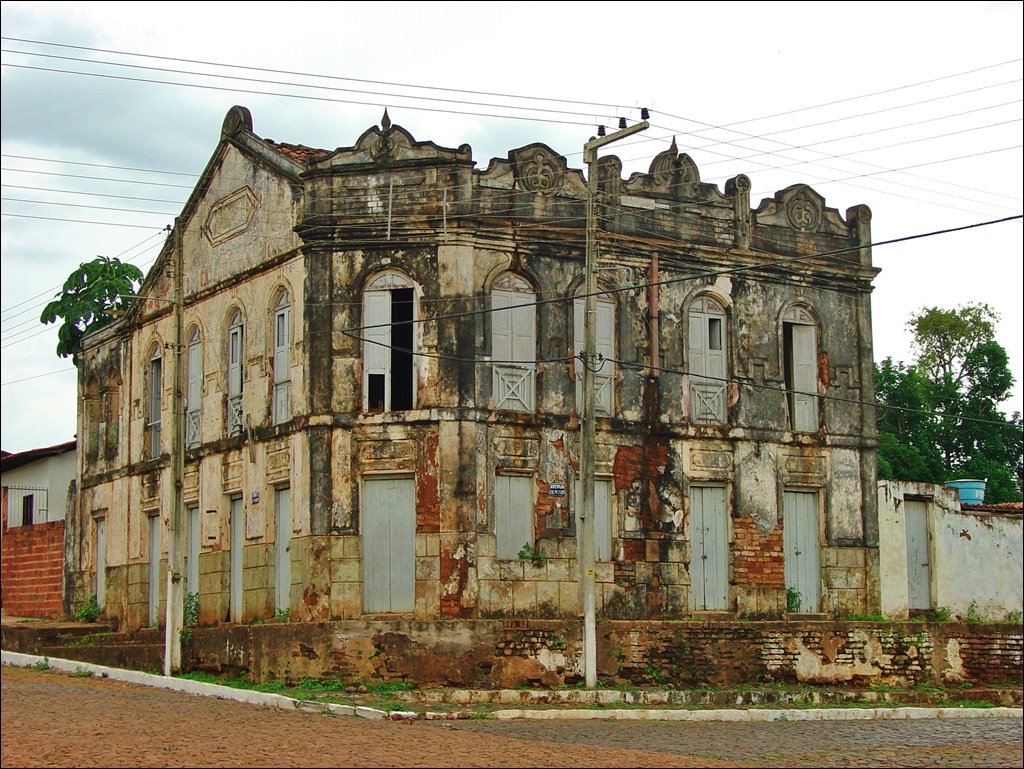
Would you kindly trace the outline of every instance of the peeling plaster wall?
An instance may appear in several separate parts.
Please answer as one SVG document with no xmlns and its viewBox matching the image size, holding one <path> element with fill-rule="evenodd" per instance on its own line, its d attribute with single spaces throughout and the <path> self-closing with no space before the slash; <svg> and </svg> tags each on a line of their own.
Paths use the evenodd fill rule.
<svg viewBox="0 0 1024 769">
<path fill-rule="evenodd" d="M 1024 581 L 1024 543 L 1022 539 L 1022 519 L 1019 514 L 960 510 L 957 492 L 947 487 L 921 483 L 882 481 L 878 483 L 878 500 L 880 536 L 880 565 L 882 608 L 886 616 L 905 617 L 908 612 L 908 576 L 904 501 L 908 496 L 926 503 L 930 545 L 931 590 L 933 609 L 947 608 L 956 616 L 966 619 L 973 603 L 975 615 L 984 619 L 1003 619 L 1010 613 L 1022 611 L 1022 593 Z"/>
<path fill-rule="evenodd" d="M 579 612 L 575 483 L 580 473 L 573 301 L 547 301 L 576 294 L 582 287 L 587 186 L 583 173 L 540 143 L 521 148 L 477 171 L 468 144 L 454 149 L 419 140 L 386 120 L 334 152 L 278 145 L 255 136 L 247 110 L 235 107 L 226 118 L 222 141 L 182 215 L 187 327 L 195 322 L 203 331 L 202 444 L 186 456 L 186 502 L 201 506 L 201 621 L 220 622 L 228 615 L 230 498 L 241 494 L 246 512 L 244 618 L 256 619 L 273 610 L 273 490 L 287 483 L 293 492 L 292 616 L 315 621 L 362 616 L 362 481 L 378 474 L 413 478 L 415 514 L 414 619 L 573 616 Z M 691 483 L 722 484 L 729 500 L 728 611 L 776 617 L 785 606 L 781 513 L 784 489 L 797 488 L 818 492 L 823 517 L 821 582 L 829 611 L 867 612 L 877 607 L 875 532 L 873 426 L 855 402 L 870 391 L 870 213 L 862 206 L 842 216 L 809 187 L 797 184 L 750 208 L 748 178 L 736 177 L 721 190 L 701 181 L 694 161 L 674 148 L 655 157 L 649 172 L 621 180 L 617 158 L 604 157 L 597 169 L 605 233 L 598 279 L 615 304 L 613 412 L 598 419 L 596 473 L 611 484 L 612 560 L 596 564 L 598 611 L 611 619 L 687 615 L 690 593 L 688 523 Z M 107 514 L 111 579 L 126 597 L 145 571 L 147 511 L 165 516 L 172 497 L 168 430 L 158 457 L 146 458 L 146 378 L 150 351 L 173 338 L 168 245 L 146 283 L 134 314 L 91 337 L 84 352 L 82 434 L 90 433 L 107 393 L 119 397 L 118 442 L 83 459 L 80 517 Z M 378 413 L 363 410 L 363 291 L 384 270 L 400 271 L 412 283 L 417 321 L 413 327 L 412 409 Z M 492 285 L 504 270 L 525 278 L 538 293 L 533 411 L 494 409 L 490 308 Z M 725 307 L 726 375 L 721 423 L 694 421 L 689 341 L 691 303 L 706 295 Z M 796 305 L 817 324 L 817 394 L 817 412 L 814 432 L 794 432 L 788 415 L 782 318 Z M 535 561 L 495 558 L 494 474 L 523 474 L 531 480 Z M 292 420 L 272 425 L 273 347 L 268 320 L 280 285 L 292 294 Z M 225 324 L 233 308 L 242 309 L 246 325 L 242 407 L 253 429 L 226 438 Z M 860 251 L 837 262 L 813 259 L 779 271 L 770 260 L 834 250 L 854 243 Z M 146 611 L 136 598 L 122 598 L 116 611 L 136 622 Z M 658 263 L 663 284 L 656 290 L 641 286 Z M 162 397 L 165 417 L 173 396 L 167 364 Z M 558 220 L 538 243 L 534 227 Z M 653 337 L 650 313 L 657 307 L 661 331 Z"/>
</svg>

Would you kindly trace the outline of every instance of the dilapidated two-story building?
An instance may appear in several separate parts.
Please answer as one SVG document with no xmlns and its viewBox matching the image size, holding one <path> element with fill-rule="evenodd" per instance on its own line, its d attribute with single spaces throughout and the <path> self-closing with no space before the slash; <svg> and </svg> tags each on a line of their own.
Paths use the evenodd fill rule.
<svg viewBox="0 0 1024 769">
<path fill-rule="evenodd" d="M 581 610 L 577 556 L 584 285 L 588 187 L 584 174 L 542 143 L 524 146 L 478 170 L 468 144 L 453 149 L 418 140 L 386 117 L 348 146 L 331 151 L 259 138 L 247 109 L 234 106 L 224 121 L 220 142 L 128 315 L 86 338 L 80 357 L 80 487 L 68 557 L 69 585 L 78 603 L 97 593 L 107 614 L 129 628 L 158 624 L 164 612 L 169 512 L 174 496 L 172 412 L 176 344 L 181 352 L 184 432 L 183 519 L 186 591 L 197 594 L 199 623 L 244 622 L 288 614 L 292 619 L 577 617 Z M 879 611 L 872 337 L 870 211 L 859 205 L 841 215 L 810 187 L 798 183 L 751 207 L 749 178 L 737 175 L 723 189 L 701 182 L 697 166 L 673 144 L 625 181 L 619 159 L 606 155 L 597 164 L 595 543 L 598 614 L 610 618 L 675 618 L 706 612 L 769 618 L 790 611 L 849 614 Z M 182 337 L 174 329 L 174 283 L 181 277 Z M 181 248 L 182 275 L 173 275 L 175 248 Z"/>
</svg>

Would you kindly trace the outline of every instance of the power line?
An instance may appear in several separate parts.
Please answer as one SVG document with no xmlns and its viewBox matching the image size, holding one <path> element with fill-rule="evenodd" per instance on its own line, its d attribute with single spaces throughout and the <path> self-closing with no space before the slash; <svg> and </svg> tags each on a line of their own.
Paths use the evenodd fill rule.
<svg viewBox="0 0 1024 769">
<path fill-rule="evenodd" d="M 246 70 L 330 80 L 426 90 L 548 102 L 555 103 L 564 103 L 582 106 L 593 106 L 617 109 L 635 109 L 635 106 L 579 101 L 553 97 L 542 97 L 424 85 L 362 79 L 297 71 L 281 70 L 248 65 L 241 65 L 156 55 L 49 42 L 3 36 L 0 40 L 33 44 L 143 58 Z"/>
<path fill-rule="evenodd" d="M 11 385 L 46 377 L 75 370 L 74 366 L 62 369 L 32 376 L 22 378 L 0 383 L 0 386 L 5 387 Z"/>
</svg>

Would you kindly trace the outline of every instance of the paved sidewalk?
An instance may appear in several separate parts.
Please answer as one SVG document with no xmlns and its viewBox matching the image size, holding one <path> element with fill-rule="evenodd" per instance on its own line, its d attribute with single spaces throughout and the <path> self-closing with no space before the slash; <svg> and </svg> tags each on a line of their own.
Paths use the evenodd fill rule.
<svg viewBox="0 0 1024 769">
<path fill-rule="evenodd" d="M 537 704 L 551 706 L 543 708 L 511 708 L 493 711 L 487 714 L 488 719 L 503 720 L 521 719 L 707 721 L 749 722 L 859 720 L 1024 718 L 1024 707 L 897 707 L 789 708 L 741 708 L 692 710 L 677 708 L 639 708 L 617 709 L 614 705 L 621 692 L 585 692 L 603 706 L 595 708 L 577 708 L 551 702 L 552 692 L 536 692 Z M 424 713 L 402 710 L 384 710 L 355 705 L 346 705 L 299 699 L 287 696 L 97 665 L 79 661 L 1 651 L 0 661 L 4 665 L 27 667 L 44 664 L 56 669 L 74 673 L 80 672 L 117 681 L 286 710 L 299 710 L 374 719 L 407 720 L 462 720 L 472 717 L 468 710 L 443 709 Z M 472 692 L 457 690 L 448 693 L 449 699 L 455 702 L 481 701 Z M 528 693 L 515 690 L 514 698 L 521 701 Z"/>
</svg>

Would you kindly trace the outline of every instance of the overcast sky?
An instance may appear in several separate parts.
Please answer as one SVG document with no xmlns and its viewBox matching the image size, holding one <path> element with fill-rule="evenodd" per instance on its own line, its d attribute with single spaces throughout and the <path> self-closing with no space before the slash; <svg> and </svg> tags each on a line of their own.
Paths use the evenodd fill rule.
<svg viewBox="0 0 1024 769">
<path fill-rule="evenodd" d="M 842 216 L 851 205 L 869 205 L 875 243 L 959 227 L 971 229 L 875 247 L 874 340 L 876 359 L 913 360 L 906 320 L 922 307 L 987 302 L 1001 315 L 996 338 L 1007 349 L 1017 385 L 1006 410 L 1021 410 L 1022 348 L 1022 2 L 908 3 L 577 3 L 233 3 L 2 2 L 2 368 L 2 449 L 18 452 L 70 440 L 75 434 L 76 376 L 69 360 L 55 357 L 56 329 L 37 322 L 42 308 L 78 263 L 105 254 L 149 268 L 170 224 L 215 148 L 224 116 L 233 104 L 249 106 L 258 136 L 328 149 L 350 145 L 388 109 L 392 120 L 420 139 L 451 147 L 469 143 L 478 168 L 520 146 L 543 141 L 581 168 L 581 145 L 595 133 L 594 124 L 639 121 L 639 107 L 650 107 L 652 128 L 601 153 L 619 155 L 627 177 L 675 141 L 696 162 L 703 181 L 718 184 L 742 172 L 752 179 L 752 205 L 795 183 L 810 183 Z"/>
</svg>

